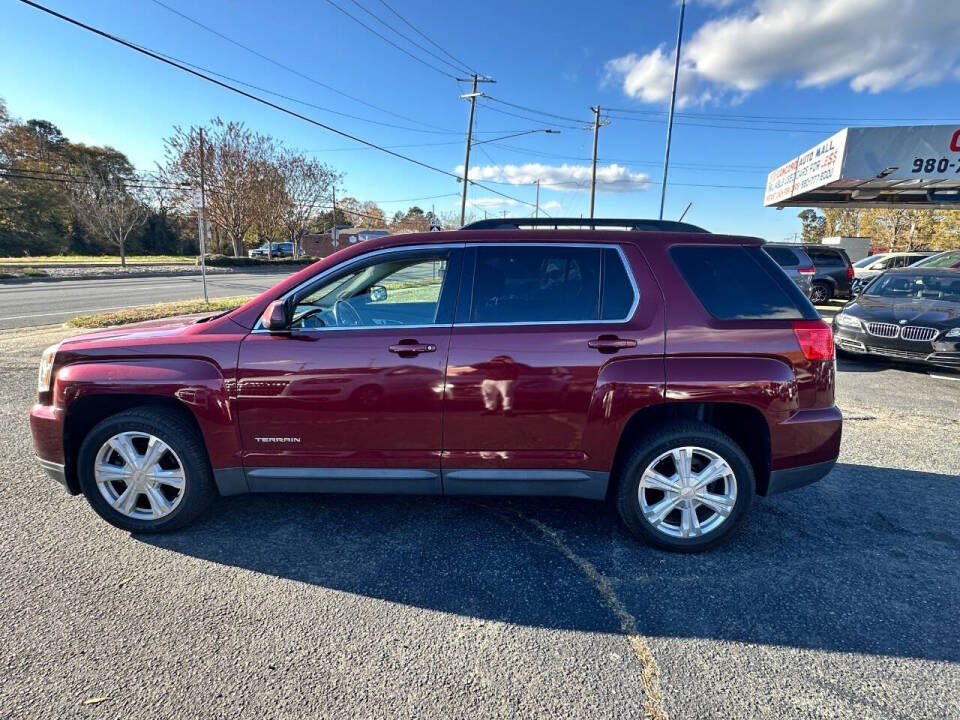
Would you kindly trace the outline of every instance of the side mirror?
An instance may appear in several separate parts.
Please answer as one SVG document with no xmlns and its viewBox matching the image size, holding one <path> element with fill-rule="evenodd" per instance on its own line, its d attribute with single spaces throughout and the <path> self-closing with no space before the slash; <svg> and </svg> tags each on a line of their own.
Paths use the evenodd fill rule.
<svg viewBox="0 0 960 720">
<path fill-rule="evenodd" d="M 370 302 L 381 302 L 386 301 L 388 296 L 387 289 L 381 285 L 372 285 L 369 289 L 368 293 Z"/>
<path fill-rule="evenodd" d="M 290 320 L 286 302 L 282 300 L 275 300 L 268 305 L 261 317 L 261 323 L 264 328 L 271 332 L 285 331 L 289 328 Z"/>
</svg>

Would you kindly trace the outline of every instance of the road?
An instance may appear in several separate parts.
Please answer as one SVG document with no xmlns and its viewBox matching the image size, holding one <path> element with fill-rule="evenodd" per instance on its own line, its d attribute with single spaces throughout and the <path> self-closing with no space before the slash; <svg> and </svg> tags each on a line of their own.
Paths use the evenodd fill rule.
<svg viewBox="0 0 960 720">
<path fill-rule="evenodd" d="M 0 330 L 61 323 L 76 315 L 168 301 L 202 298 L 202 287 L 199 275 L 169 277 L 74 280 L 53 282 L 43 281 L 0 285 Z M 233 273 L 208 275 L 209 297 L 225 297 L 257 294 L 280 281 L 287 273 Z"/>
<path fill-rule="evenodd" d="M 69 497 L 35 467 L 26 423 L 40 350 L 66 333 L 62 328 L 0 332 L 0 362 L 5 371 L 0 408 L 0 629 L 0 718 L 103 717 L 639 718 L 647 708 L 658 718 L 960 718 L 960 627 L 955 620 L 960 601 L 960 478 L 960 381 L 878 363 L 840 365 L 838 400 L 846 415 L 841 461 L 831 475 L 811 487 L 757 502 L 743 529 L 730 543 L 706 555 L 680 556 L 656 551 L 629 538 L 605 504 L 555 499 L 317 496 L 253 496 L 222 499 L 206 519 L 183 531 L 161 536 L 131 535 L 103 524 L 80 497 Z"/>
</svg>

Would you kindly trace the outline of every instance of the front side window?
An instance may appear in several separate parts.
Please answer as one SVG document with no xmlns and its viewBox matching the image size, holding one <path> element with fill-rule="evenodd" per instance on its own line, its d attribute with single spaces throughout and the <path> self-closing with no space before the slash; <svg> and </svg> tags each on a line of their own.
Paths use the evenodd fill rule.
<svg viewBox="0 0 960 720">
<path fill-rule="evenodd" d="M 612 248 L 554 245 L 481 246 L 477 248 L 473 281 L 473 290 L 469 316 L 466 323 L 512 323 L 577 322 L 625 319 L 634 305 L 635 291 L 619 253 Z"/>
<path fill-rule="evenodd" d="M 296 300 L 291 327 L 295 329 L 312 329 L 358 327 L 378 327 L 437 324 L 442 321 L 439 317 L 442 293 L 447 275 L 448 260 L 445 251 L 429 256 L 407 254 L 369 264 L 308 289 L 302 297 Z"/>
</svg>

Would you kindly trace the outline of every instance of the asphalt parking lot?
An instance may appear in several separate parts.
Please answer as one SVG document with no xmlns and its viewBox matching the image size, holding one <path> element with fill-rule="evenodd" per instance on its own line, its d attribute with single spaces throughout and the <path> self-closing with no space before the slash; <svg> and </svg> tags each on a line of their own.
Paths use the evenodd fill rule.
<svg viewBox="0 0 960 720">
<path fill-rule="evenodd" d="M 720 550 L 690 557 L 662 553 L 637 543 L 621 529 L 611 508 L 583 501 L 334 496 L 263 496 L 223 499 L 207 519 L 184 531 L 164 536 L 131 536 L 100 521 L 81 498 L 70 498 L 35 466 L 27 424 L 40 350 L 68 333 L 64 329 L 0 332 L 0 366 L 5 372 L 0 409 L 0 628 L 0 717 L 199 718 L 278 717 L 433 717 L 692 718 L 960 718 L 960 476 L 960 377 L 873 362 L 840 362 L 838 403 L 846 415 L 841 461 L 831 475 L 813 486 L 757 503 L 742 532 Z"/>
</svg>

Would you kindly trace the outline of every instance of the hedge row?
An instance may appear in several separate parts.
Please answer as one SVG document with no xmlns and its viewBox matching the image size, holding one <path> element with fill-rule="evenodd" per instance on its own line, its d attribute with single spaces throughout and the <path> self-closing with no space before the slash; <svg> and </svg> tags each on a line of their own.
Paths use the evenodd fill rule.
<svg viewBox="0 0 960 720">
<path fill-rule="evenodd" d="M 317 258 L 309 257 L 275 259 L 271 260 L 264 258 L 237 257 L 218 254 L 206 255 L 206 265 L 217 267 L 268 267 L 278 265 L 305 266 L 316 262 Z M 199 264 L 199 257 L 196 263 Z"/>
</svg>

